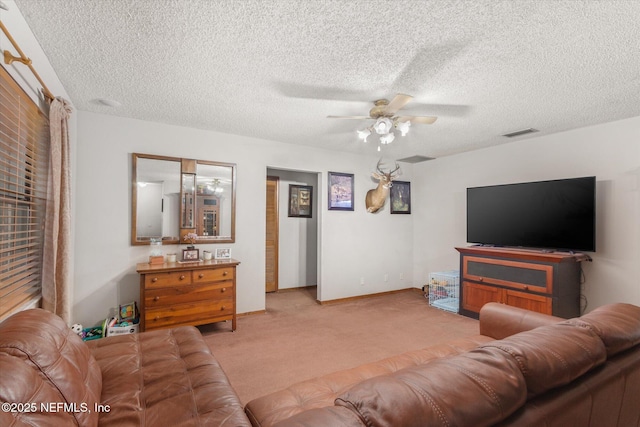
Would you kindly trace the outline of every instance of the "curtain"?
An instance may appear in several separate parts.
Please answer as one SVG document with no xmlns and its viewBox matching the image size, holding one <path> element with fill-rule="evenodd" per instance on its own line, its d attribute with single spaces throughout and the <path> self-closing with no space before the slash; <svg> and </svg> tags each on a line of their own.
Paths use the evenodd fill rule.
<svg viewBox="0 0 640 427">
<path fill-rule="evenodd" d="M 68 122 L 72 109 L 67 101 L 59 97 L 52 101 L 49 112 L 50 132 L 51 137 L 48 176 L 46 217 L 45 221 L 42 281 L 42 307 L 58 315 L 69 324 L 71 324 L 71 310 L 73 286 L 71 280 L 71 237 L 70 224 L 71 220 L 70 157 Z"/>
</svg>

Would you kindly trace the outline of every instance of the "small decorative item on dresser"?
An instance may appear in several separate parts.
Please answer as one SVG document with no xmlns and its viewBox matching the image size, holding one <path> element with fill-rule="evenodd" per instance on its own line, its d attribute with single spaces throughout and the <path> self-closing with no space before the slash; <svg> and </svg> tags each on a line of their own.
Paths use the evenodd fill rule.
<svg viewBox="0 0 640 427">
<path fill-rule="evenodd" d="M 231 257 L 231 249 L 229 248 L 217 248 L 215 252 L 215 259 L 230 259 Z"/>
<path fill-rule="evenodd" d="M 149 264 L 153 265 L 162 264 L 164 263 L 164 258 L 161 254 L 160 256 L 150 256 L 149 259 Z"/>
<path fill-rule="evenodd" d="M 171 254 L 167 254 L 166 261 L 168 263 L 175 263 L 177 259 L 177 257 L 175 253 L 169 253 Z"/>
<path fill-rule="evenodd" d="M 196 233 L 190 232 L 183 236 L 183 240 L 189 243 L 190 245 L 186 248 L 191 249 L 195 248 L 194 247 L 193 245 L 195 244 L 198 237 Z"/>
<path fill-rule="evenodd" d="M 203 259 L 206 260 L 211 260 L 212 258 L 212 253 L 209 251 L 203 251 Z"/>
<path fill-rule="evenodd" d="M 155 265 L 156 264 L 164 264 L 164 258 L 162 254 L 162 242 L 160 238 L 150 238 L 150 246 L 151 250 L 149 258 L 149 264 Z"/>
<path fill-rule="evenodd" d="M 199 259 L 199 249 L 191 249 L 187 248 L 189 249 L 183 249 L 182 253 L 183 255 L 183 261 L 198 261 Z"/>
</svg>

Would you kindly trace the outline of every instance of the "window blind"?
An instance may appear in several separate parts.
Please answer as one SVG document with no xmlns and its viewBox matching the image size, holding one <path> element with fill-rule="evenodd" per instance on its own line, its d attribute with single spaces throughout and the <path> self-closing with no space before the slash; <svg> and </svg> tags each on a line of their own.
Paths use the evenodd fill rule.
<svg viewBox="0 0 640 427">
<path fill-rule="evenodd" d="M 15 311 L 20 307 L 40 299 L 45 209 L 46 204 L 47 174 L 49 146 L 49 130 L 47 117 L 12 78 L 4 68 L 0 66 L 0 320 Z"/>
</svg>

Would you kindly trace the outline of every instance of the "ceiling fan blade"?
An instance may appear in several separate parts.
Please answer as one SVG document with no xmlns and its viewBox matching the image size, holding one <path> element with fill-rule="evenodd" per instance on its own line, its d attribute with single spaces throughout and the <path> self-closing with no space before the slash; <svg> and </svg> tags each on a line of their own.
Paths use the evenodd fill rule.
<svg viewBox="0 0 640 427">
<path fill-rule="evenodd" d="M 327 116 L 327 118 L 342 119 L 371 119 L 371 117 L 369 116 L 335 116 L 329 115 L 331 116 Z"/>
<path fill-rule="evenodd" d="M 402 109 L 413 97 L 409 95 L 403 94 L 397 94 L 387 105 L 384 109 L 385 114 L 389 114 L 391 115 L 395 114 L 398 110 Z"/>
<path fill-rule="evenodd" d="M 409 121 L 413 124 L 433 124 L 437 119 L 437 117 L 429 116 L 401 116 L 397 118 L 398 121 L 403 122 Z"/>
</svg>

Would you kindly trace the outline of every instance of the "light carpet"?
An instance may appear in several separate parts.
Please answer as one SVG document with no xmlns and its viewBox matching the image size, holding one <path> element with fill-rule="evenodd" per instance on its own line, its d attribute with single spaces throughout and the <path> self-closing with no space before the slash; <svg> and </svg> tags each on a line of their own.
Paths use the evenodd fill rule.
<svg viewBox="0 0 640 427">
<path fill-rule="evenodd" d="M 253 399 L 282 389 L 294 383 L 340 370 L 354 367 L 408 351 L 415 350 L 457 338 L 478 334 L 478 321 L 431 307 L 421 293 L 413 290 L 325 305 L 316 303 L 316 288 L 305 288 L 300 290 L 266 294 L 267 313 L 238 317 L 236 332 L 230 332 L 230 323 L 213 324 L 200 327 L 206 341 L 228 376 L 244 405 Z"/>
</svg>

